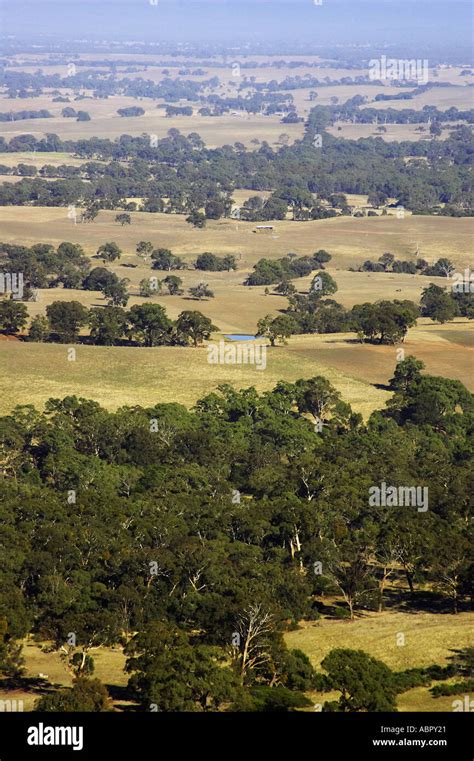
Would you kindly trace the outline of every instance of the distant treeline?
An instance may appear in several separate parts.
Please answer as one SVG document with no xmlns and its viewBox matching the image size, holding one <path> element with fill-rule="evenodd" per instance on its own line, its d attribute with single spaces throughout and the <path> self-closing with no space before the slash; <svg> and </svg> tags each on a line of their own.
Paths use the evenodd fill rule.
<svg viewBox="0 0 474 761">
<path fill-rule="evenodd" d="M 316 107 L 311 114 L 304 139 L 275 151 L 265 142 L 255 152 L 247 152 L 241 144 L 208 150 L 198 135 L 192 132 L 187 138 L 175 129 L 152 145 L 149 137 L 123 136 L 114 141 L 96 138 L 76 141 L 62 141 L 55 134 L 39 140 L 30 134 L 12 138 L 9 144 L 0 137 L 0 152 L 29 151 L 70 151 L 86 161 L 78 178 L 48 182 L 38 179 L 26 179 L 14 184 L 4 184 L 0 189 L 0 205 L 33 204 L 51 206 L 66 205 L 98 200 L 102 208 L 121 208 L 128 197 L 143 197 L 159 211 L 163 198 L 172 199 L 175 211 L 188 212 L 203 207 L 209 198 L 219 198 L 237 188 L 274 191 L 273 195 L 293 207 L 296 219 L 300 210 L 310 212 L 320 199 L 327 199 L 334 193 L 368 194 L 376 191 L 397 199 L 399 204 L 416 212 L 453 214 L 474 208 L 470 171 L 473 137 L 467 126 L 455 130 L 447 140 L 392 143 L 371 139 L 352 141 L 332 137 L 325 131 L 331 117 L 326 108 Z M 317 134 L 323 135 L 323 148 L 315 148 L 314 141 Z M 315 218 L 310 213 L 298 218 Z M 280 218 L 266 215 L 264 219 Z"/>
<path fill-rule="evenodd" d="M 33 119 L 52 118 L 52 114 L 48 110 L 44 109 L 37 110 L 24 110 L 16 112 L 0 112 L 0 122 L 15 121 L 25 120 L 29 119 Z"/>
</svg>

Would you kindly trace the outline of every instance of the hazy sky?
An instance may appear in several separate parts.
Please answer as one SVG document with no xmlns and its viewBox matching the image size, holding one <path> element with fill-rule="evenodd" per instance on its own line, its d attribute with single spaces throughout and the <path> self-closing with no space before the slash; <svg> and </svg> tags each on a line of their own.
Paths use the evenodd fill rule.
<svg viewBox="0 0 474 761">
<path fill-rule="evenodd" d="M 423 47 L 434 43 L 469 47 L 471 17 L 469 0 L 322 0 L 322 5 L 315 5 L 312 0 L 157 0 L 157 5 L 151 0 L 0 0 L 0 27 L 3 35 L 12 35 L 24 38 L 51 36 L 66 39 L 114 39 L 202 41 L 300 40 L 320 44 L 406 43 L 420 46 L 419 57 L 423 57 Z"/>
</svg>

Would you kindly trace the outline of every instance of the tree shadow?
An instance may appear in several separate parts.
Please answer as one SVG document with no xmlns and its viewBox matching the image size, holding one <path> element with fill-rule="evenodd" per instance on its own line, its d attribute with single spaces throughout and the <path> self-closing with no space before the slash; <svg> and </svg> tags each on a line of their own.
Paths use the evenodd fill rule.
<svg viewBox="0 0 474 761">
<path fill-rule="evenodd" d="M 113 701 L 116 709 L 126 713 L 134 713 L 141 710 L 140 706 L 135 701 L 134 697 L 126 686 L 122 686 L 109 684 L 105 684 L 105 685 L 110 697 Z"/>
<path fill-rule="evenodd" d="M 27 677 L 20 675 L 16 676 L 8 677 L 0 681 L 0 686 L 2 689 L 14 691 L 15 690 L 19 690 L 39 695 L 49 694 L 61 689 L 65 688 L 65 684 L 54 683 L 44 679 L 36 677 Z"/>
<path fill-rule="evenodd" d="M 355 344 L 362 345 L 370 343 L 369 341 L 361 341 L 357 338 L 346 338 L 344 339 L 335 339 L 327 340 L 326 343 L 331 344 Z M 327 334 L 321 333 L 320 335 L 326 336 Z"/>
</svg>

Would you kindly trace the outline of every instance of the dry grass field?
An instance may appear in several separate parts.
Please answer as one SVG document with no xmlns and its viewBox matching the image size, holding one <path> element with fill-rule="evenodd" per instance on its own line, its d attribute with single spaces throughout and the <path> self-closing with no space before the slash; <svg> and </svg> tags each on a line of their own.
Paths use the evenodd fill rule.
<svg viewBox="0 0 474 761">
<path fill-rule="evenodd" d="M 53 103 L 49 94 L 36 98 L 24 98 L 20 103 L 4 97 L 0 99 L 0 112 L 47 109 L 53 114 L 53 118 L 0 122 L 0 135 L 8 140 L 15 136 L 28 133 L 39 139 L 49 133 L 54 133 L 64 140 L 86 139 L 94 137 L 114 139 L 123 134 L 139 136 L 145 133 L 165 137 L 169 128 L 177 128 L 185 135 L 197 131 L 209 148 L 241 142 L 249 149 L 255 149 L 252 139 L 266 140 L 271 144 L 277 144 L 279 136 L 284 133 L 290 136 L 290 143 L 302 137 L 304 132 L 304 124 L 282 124 L 279 116 L 249 115 L 244 112 L 229 113 L 218 117 L 206 117 L 199 115 L 197 106 L 192 116 L 178 116 L 171 119 L 166 117 L 164 109 L 156 107 L 163 100 L 142 99 L 120 96 L 112 96 L 106 99 L 91 98 L 67 103 Z M 66 106 L 89 112 L 91 120 L 87 122 L 79 122 L 74 118 L 63 118 L 60 111 Z M 121 117 L 116 110 L 130 106 L 141 106 L 146 114 L 138 117 Z M 190 105 L 184 102 L 178 105 Z"/>
<path fill-rule="evenodd" d="M 52 102 L 52 91 L 46 89 L 41 96 L 14 100 L 0 92 L 0 112 L 30 109 L 48 109 L 54 116 L 49 119 L 35 119 L 0 123 L 0 134 L 8 139 L 19 134 L 31 133 L 39 138 L 50 132 L 56 133 L 63 139 L 89 138 L 94 136 L 113 139 L 123 134 L 138 135 L 145 133 L 163 137 L 171 126 L 185 133 L 198 132 L 210 148 L 241 141 L 248 149 L 255 149 L 252 139 L 265 140 L 274 146 L 283 132 L 289 135 L 290 143 L 302 137 L 304 124 L 284 125 L 278 116 L 249 115 L 234 112 L 218 117 L 201 117 L 196 105 L 192 116 L 167 119 L 163 109 L 156 108 L 164 100 L 115 96 L 105 99 L 93 98 L 91 89 L 82 91 L 87 97 L 78 101 L 74 100 L 75 92 L 70 88 L 62 88 L 61 93 L 70 97 L 70 104 Z M 158 83 L 168 76 L 172 78 L 178 77 L 180 65 L 186 68 L 203 68 L 205 73 L 200 75 L 183 75 L 187 80 L 200 81 L 218 77 L 220 83 L 212 90 L 206 90 L 206 94 L 217 94 L 223 97 L 246 96 L 251 92 L 245 85 L 245 78 L 261 84 L 272 80 L 283 81 L 286 77 L 305 76 L 334 79 L 367 75 L 366 69 L 346 69 L 335 66 L 302 66 L 296 69 L 290 66 L 274 66 L 272 57 L 266 59 L 264 68 L 241 68 L 237 77 L 235 65 L 244 63 L 245 59 L 241 57 L 226 61 L 226 66 L 202 66 L 199 61 L 174 59 L 169 69 L 162 65 L 157 66 L 154 56 L 134 55 L 109 56 L 116 63 L 133 59 L 139 70 L 135 72 L 118 72 L 118 77 L 143 78 Z M 460 67 L 438 69 L 438 76 L 429 81 L 453 85 L 449 87 L 436 88 L 417 96 L 408 102 L 399 100 L 375 102 L 375 96 L 381 92 L 396 95 L 413 88 L 396 88 L 388 81 L 380 85 L 335 85 L 303 88 L 281 92 L 292 96 L 299 115 L 306 119 L 314 105 L 329 105 L 334 97 L 341 104 L 358 94 L 366 98 L 367 104 L 376 108 L 392 107 L 421 109 L 426 105 L 435 105 L 442 109 L 454 106 L 465 109 L 473 107 L 473 91 L 467 85 L 472 82 L 472 77 L 462 76 Z M 16 56 L 11 70 L 33 73 L 40 67 L 45 74 L 58 74 L 65 78 L 68 73 L 68 60 L 62 64 L 48 65 L 44 55 Z M 417 140 L 424 136 L 408 125 L 393 125 L 381 137 L 388 141 L 404 139 Z M 332 133 L 352 139 L 374 135 L 370 125 L 354 125 L 344 124 L 339 132 L 336 126 Z M 92 121 L 79 123 L 74 119 L 62 118 L 61 112 L 65 105 L 88 111 Z M 138 104 L 146 110 L 142 117 L 124 118 L 117 115 L 117 109 Z M 312 89 L 319 94 L 315 102 L 309 100 Z M 317 57 L 308 57 L 307 62 L 318 62 Z M 83 55 L 81 60 L 86 61 L 94 56 Z M 252 61 L 265 60 L 252 55 Z M 160 61 L 166 62 L 167 56 L 160 56 Z M 444 130 L 442 137 L 447 137 L 448 131 Z M 296 55 L 290 60 L 299 60 Z"/>
<path fill-rule="evenodd" d="M 388 142 L 417 141 L 431 139 L 429 129 L 426 125 L 408 124 L 389 124 L 383 125 L 387 131 L 382 133 L 377 132 L 377 127 L 382 125 L 366 124 L 353 124 L 342 122 L 337 122 L 327 131 L 334 136 L 352 140 L 357 140 L 362 138 L 379 137 Z M 454 126 L 454 123 L 446 123 L 443 127 L 441 136 L 437 139 L 447 139 Z M 420 126 L 424 126 L 424 131 L 418 131 Z"/>
<path fill-rule="evenodd" d="M 55 167 L 62 165 L 76 166 L 80 166 L 86 163 L 84 159 L 74 157 L 71 153 L 65 152 L 38 152 L 26 151 L 24 152 L 3 153 L 0 157 L 0 164 L 9 167 L 14 167 L 21 163 L 38 168 L 38 170 L 45 165 L 51 165 Z M 8 178 L 4 176 L 0 176 L 0 182 Z M 97 163 L 104 163 L 100 161 Z"/>
<path fill-rule="evenodd" d="M 137 295 L 139 280 L 153 275 L 162 278 L 166 273 L 154 271 L 133 253 L 138 239 L 151 239 L 156 246 L 168 247 L 191 263 L 202 251 L 210 250 L 218 254 L 232 253 L 240 257 L 238 271 L 229 273 L 207 273 L 191 270 L 179 272 L 186 289 L 204 279 L 215 293 L 214 299 L 197 302 L 185 297 L 153 296 L 151 300 L 162 304 L 174 320 L 184 309 L 198 309 L 211 318 L 219 331 L 216 337 L 229 333 L 255 333 L 258 320 L 266 314 L 276 314 L 288 304 L 284 297 L 264 294 L 264 287 L 249 288 L 242 284 L 253 264 L 262 256 L 275 258 L 291 251 L 304 255 L 325 247 L 334 257 L 328 270 L 340 287 L 336 297 L 346 308 L 362 302 L 397 298 L 418 301 L 422 290 L 431 280 L 445 287 L 447 280 L 408 275 L 348 272 L 367 258 L 375 259 L 387 250 L 402 258 L 413 259 L 417 243 L 422 256 L 430 261 L 447 254 L 461 271 L 474 262 L 470 248 L 472 222 L 468 219 L 410 217 L 400 220 L 393 217 L 355 219 L 347 217 L 310 223 L 274 222 L 274 235 L 255 234 L 251 224 L 223 220 L 210 223 L 204 231 L 192 229 L 180 215 L 133 213 L 132 225 L 123 227 L 114 222 L 115 212 L 101 212 L 94 224 L 73 224 L 63 208 L 4 208 L 1 239 L 22 244 L 69 241 L 81 243 L 91 257 L 101 243 L 114 239 L 125 252 L 121 260 L 110 267 L 120 276 L 129 278 L 130 306 L 145 300 Z M 353 335 L 295 336 L 288 345 L 268 351 L 268 367 L 263 373 L 248 366 L 209 366 L 205 349 L 79 347 L 76 363 L 67 362 L 65 346 L 31 344 L 15 341 L 0 341 L 0 353 L 5 371 L 1 381 L 0 411 L 7 412 L 16 404 L 33 403 L 42 406 L 48 398 L 74 394 L 93 398 L 111 410 L 125 404 L 151 405 L 157 401 L 178 401 L 188 406 L 223 382 L 269 390 L 281 378 L 291 381 L 319 374 L 326 375 L 356 409 L 367 416 L 373 409 L 383 407 L 389 394 L 373 384 L 385 384 L 392 374 L 396 359 L 395 347 L 360 344 Z M 472 389 L 472 323 L 462 320 L 443 326 L 421 319 L 417 327 L 409 332 L 404 349 L 426 362 L 428 372 L 459 379 Z M 31 317 L 44 312 L 47 305 L 56 300 L 78 300 L 90 307 L 106 304 L 100 293 L 59 289 L 40 290 L 38 302 L 28 304 Z M 300 290 L 309 288 L 310 277 L 296 281 Z"/>
<path fill-rule="evenodd" d="M 109 266 L 119 276 L 129 278 L 130 305 L 143 302 L 138 289 L 140 280 L 154 276 L 161 280 L 167 274 L 153 269 L 134 253 L 138 240 L 150 240 L 157 246 L 169 248 L 191 265 L 200 252 L 211 251 L 219 255 L 234 254 L 239 261 L 236 272 L 203 272 L 191 269 L 178 272 L 186 289 L 204 280 L 215 293 L 215 298 L 199 303 L 186 297 L 153 296 L 152 300 L 163 304 L 173 319 L 184 309 L 199 308 L 210 317 L 222 332 L 253 332 L 259 319 L 269 313 L 274 314 L 286 307 L 286 299 L 276 295 L 265 296 L 265 287 L 249 287 L 242 285 L 256 261 L 262 257 L 275 258 L 294 252 L 300 255 L 309 255 L 321 248 L 328 249 L 333 258 L 327 270 L 338 283 L 337 300 L 348 308 L 357 303 L 395 298 L 419 301 L 422 289 L 432 281 L 446 287 L 446 279 L 403 274 L 350 272 L 349 267 L 356 268 L 367 258 L 375 260 L 386 251 L 391 251 L 397 258 L 414 260 L 417 245 L 421 256 L 431 262 L 447 254 L 461 271 L 474 263 L 470 248 L 472 225 L 471 219 L 436 218 L 407 216 L 404 220 L 392 216 L 360 219 L 347 217 L 306 223 L 288 221 L 274 222 L 272 234 L 255 234 L 253 224 L 227 220 L 211 221 L 204 230 L 197 230 L 186 224 L 184 216 L 133 212 L 131 225 L 122 227 L 114 221 L 116 212 L 102 211 L 93 224 L 74 224 L 64 208 L 4 207 L 1 234 L 2 241 L 28 245 L 40 242 L 56 245 L 65 240 L 81 244 L 89 256 L 93 257 L 99 246 L 106 241 L 116 241 L 123 251 L 122 259 Z M 53 289 L 39 291 L 39 300 L 28 305 L 31 316 L 42 313 L 53 300 L 79 300 L 89 307 L 105 304 L 102 294 L 93 292 Z M 295 280 L 299 290 L 309 289 L 311 277 Z M 235 200 L 241 203 L 252 191 L 237 191 Z M 103 263 L 93 258 L 91 264 L 97 267 Z M 358 200 L 363 204 L 365 200 L 362 195 Z"/>
<path fill-rule="evenodd" d="M 446 665 L 456 649 L 474 646 L 473 628 L 474 614 L 442 615 L 423 613 L 384 612 L 380 614 L 367 612 L 352 622 L 325 619 L 315 622 L 303 623 L 300 629 L 286 634 L 285 638 L 289 647 L 304 650 L 317 670 L 325 656 L 334 648 L 360 649 L 381 660 L 394 670 L 402 670 L 418 667 L 425 667 L 435 664 Z M 400 695 L 397 702 L 399 711 L 431 711 L 436 712 L 451 711 L 455 696 L 435 698 L 430 694 L 428 687 L 418 687 Z M 312 697 L 315 703 L 337 698 L 337 694 L 314 693 Z M 405 634 L 405 646 L 397 646 L 397 635 L 400 631 Z"/>
<path fill-rule="evenodd" d="M 2 690 L 0 681 L 0 700 L 22 700 L 25 712 L 33 710 L 35 701 L 43 694 L 52 690 L 72 686 L 72 676 L 61 659 L 58 650 L 51 651 L 47 643 L 38 643 L 30 638 L 24 640 L 22 653 L 25 671 L 24 677 L 32 681 L 31 686 L 27 685 L 14 690 Z M 111 648 L 102 647 L 92 650 L 95 666 L 94 676 L 110 688 L 119 688 L 127 685 L 128 677 L 124 672 L 125 657 L 121 648 L 119 646 Z M 124 701 L 114 701 L 114 707 L 119 708 L 124 705 Z M 48 678 L 39 682 L 38 677 L 41 672 Z"/>
<path fill-rule="evenodd" d="M 156 347 L 151 348 L 77 346 L 76 361 L 68 361 L 67 346 L 55 344 L 31 344 L 18 341 L 0 341 L 0 362 L 4 370 L 0 379 L 0 414 L 8 414 L 16 404 L 33 404 L 40 409 L 49 398 L 60 398 L 73 394 L 98 401 L 105 408 L 112 410 L 125 405 L 151 406 L 159 402 L 177 402 L 189 407 L 220 384 L 228 383 L 239 389 L 255 385 L 258 391 L 271 390 L 279 380 L 293 381 L 318 375 L 326 376 L 353 407 L 367 418 L 373 410 L 383 408 L 391 394 L 383 388 L 392 375 L 397 360 L 396 347 L 360 344 L 352 333 L 320 335 L 294 336 L 287 345 L 268 349 L 266 370 L 257 370 L 253 365 L 209 365 L 205 348 Z M 420 326 L 411 330 L 404 346 L 407 355 L 412 354 L 426 363 L 427 372 L 458 379 L 474 390 L 472 369 L 474 356 L 473 346 L 474 326 L 465 322 L 456 322 L 440 327 L 427 320 L 420 320 Z"/>
<path fill-rule="evenodd" d="M 415 96 L 411 99 L 407 101 L 401 100 L 385 101 L 381 101 L 371 104 L 372 107 L 379 109 L 389 108 L 402 109 L 407 108 L 420 110 L 427 105 L 436 107 L 440 110 L 446 110 L 454 106 L 460 110 L 473 109 L 474 97 L 473 88 L 468 86 L 465 81 L 462 86 L 458 86 L 438 88 L 431 89 Z"/>
<path fill-rule="evenodd" d="M 407 213 L 403 220 L 393 216 L 365 218 L 344 217 L 310 222 L 274 221 L 272 233 L 255 233 L 253 224 L 226 219 L 209 222 L 204 230 L 197 230 L 186 223 L 184 215 L 153 214 L 141 212 L 131 213 L 132 224 L 123 227 L 114 221 L 117 211 L 101 211 L 93 224 L 75 224 L 68 216 L 68 208 L 46 207 L 11 207 L 1 208 L 0 240 L 28 245 L 40 242 L 58 244 L 63 241 L 79 242 L 89 255 L 93 255 L 101 244 L 107 241 L 115 241 L 124 251 L 121 263 L 139 263 L 134 254 L 136 243 L 141 240 L 150 240 L 158 247 L 166 247 L 191 262 L 199 252 L 210 251 L 219 255 L 228 254 L 242 255 L 239 266 L 244 271 L 251 268 L 260 257 L 277 258 L 292 252 L 302 255 L 311 254 L 324 247 L 333 257 L 332 266 L 338 268 L 358 267 L 366 258 L 375 259 L 388 250 L 400 259 L 415 259 L 417 246 L 421 257 L 431 262 L 442 256 L 449 256 L 457 267 L 462 269 L 473 263 L 472 240 L 474 229 L 472 218 L 413 216 Z M 253 191 L 247 191 L 246 196 L 254 195 Z"/>
</svg>

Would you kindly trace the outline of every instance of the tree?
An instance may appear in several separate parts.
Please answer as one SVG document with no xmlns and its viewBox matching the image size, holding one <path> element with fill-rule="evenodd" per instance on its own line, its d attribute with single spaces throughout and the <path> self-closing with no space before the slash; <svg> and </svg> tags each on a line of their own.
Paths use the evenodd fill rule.
<svg viewBox="0 0 474 761">
<path fill-rule="evenodd" d="M 295 384 L 296 402 L 300 413 L 310 413 L 315 419 L 323 420 L 331 409 L 340 401 L 340 395 L 328 380 L 321 376 L 317 376 L 307 380 L 300 380 Z"/>
<path fill-rule="evenodd" d="M 456 269 L 454 265 L 448 258 L 443 257 L 439 259 L 434 265 L 426 267 L 423 271 L 423 274 L 432 277 L 436 276 L 439 277 L 451 277 Z"/>
<path fill-rule="evenodd" d="M 183 311 L 179 316 L 176 323 L 176 328 L 179 334 L 191 341 L 195 348 L 205 340 L 208 340 L 212 332 L 219 329 L 213 324 L 210 319 L 198 311 Z"/>
<path fill-rule="evenodd" d="M 271 657 L 269 636 L 273 630 L 273 616 L 259 604 L 253 604 L 248 606 L 240 616 L 237 625 L 237 631 L 240 644 L 237 650 L 237 657 L 238 671 L 241 683 L 245 684 L 248 679 L 250 672 L 260 669 L 267 664 Z"/>
<path fill-rule="evenodd" d="M 446 293 L 444 289 L 434 284 L 430 284 L 429 286 L 423 289 L 420 301 L 422 316 L 429 317 L 433 320 L 442 324 L 452 320 L 458 313 L 458 306 L 451 294 Z"/>
<path fill-rule="evenodd" d="M 23 671 L 23 658 L 21 654 L 22 646 L 17 644 L 14 638 L 9 631 L 9 626 L 6 618 L 0 617 L 0 674 L 4 676 L 13 677 L 21 675 Z"/>
<path fill-rule="evenodd" d="M 66 302 L 56 301 L 46 307 L 46 313 L 53 332 L 57 333 L 62 343 L 69 343 L 73 342 L 77 339 L 80 329 L 88 323 L 88 310 L 80 303 L 76 301 Z"/>
<path fill-rule="evenodd" d="M 397 363 L 393 378 L 389 381 L 391 390 L 406 392 L 410 387 L 421 379 L 421 370 L 425 369 L 425 364 L 421 361 L 410 355 L 403 360 Z"/>
<path fill-rule="evenodd" d="M 226 271 L 235 270 L 237 270 L 237 264 L 236 257 L 233 255 L 227 255 L 223 257 L 223 265 Z"/>
<path fill-rule="evenodd" d="M 161 248 L 153 250 L 151 257 L 153 262 L 152 269 L 166 270 L 169 271 L 183 269 L 185 265 L 180 258 L 172 254 L 172 252 L 168 249 Z"/>
<path fill-rule="evenodd" d="M 330 261 L 332 257 L 326 250 L 321 249 L 313 254 L 313 258 L 317 268 L 324 268 L 324 264 Z"/>
<path fill-rule="evenodd" d="M 395 258 L 393 254 L 387 252 L 380 256 L 378 260 L 383 266 L 385 271 L 389 271 L 390 267 L 394 264 Z"/>
<path fill-rule="evenodd" d="M 368 202 L 372 207 L 378 208 L 383 205 L 387 202 L 387 196 L 384 192 L 378 191 L 371 191 L 368 195 Z M 386 131 L 383 127 L 382 130 Z"/>
<path fill-rule="evenodd" d="M 257 335 L 264 337 L 269 339 L 272 347 L 274 347 L 276 342 L 279 341 L 284 344 L 286 344 L 288 338 L 296 332 L 297 326 L 294 320 L 290 317 L 286 315 L 277 316 L 275 319 L 271 315 L 267 315 L 266 317 L 260 320 L 257 325 Z"/>
<path fill-rule="evenodd" d="M 81 222 L 93 222 L 99 214 L 100 208 L 98 201 L 92 201 L 88 202 L 81 216 Z"/>
<path fill-rule="evenodd" d="M 338 289 L 336 281 L 326 272 L 320 271 L 313 279 L 310 287 L 311 291 L 320 298 L 336 293 Z"/>
<path fill-rule="evenodd" d="M 153 244 L 149 241 L 140 241 L 136 247 L 136 252 L 138 256 L 143 258 L 146 261 L 151 255 L 153 251 Z"/>
<path fill-rule="evenodd" d="M 182 293 L 181 287 L 182 283 L 182 279 L 177 276 L 169 275 L 162 281 L 168 289 L 170 295 L 181 295 Z"/>
<path fill-rule="evenodd" d="M 25 305 L 12 299 L 0 301 L 0 330 L 4 331 L 7 334 L 16 334 L 26 325 L 28 318 L 28 311 Z"/>
<path fill-rule="evenodd" d="M 292 282 L 288 280 L 282 280 L 275 288 L 275 292 L 281 295 L 286 296 L 290 296 L 296 293 L 296 288 Z"/>
<path fill-rule="evenodd" d="M 126 333 L 128 325 L 128 320 L 126 312 L 120 307 L 114 306 L 110 306 L 103 308 L 94 308 L 90 310 L 89 317 L 89 324 L 91 328 L 91 337 L 94 343 L 98 345 L 112 346 L 117 344 L 123 338 Z"/>
<path fill-rule="evenodd" d="M 370 340 L 374 340 L 379 336 L 379 343 L 389 343 L 393 344 L 404 340 L 409 328 L 415 325 L 420 310 L 413 302 L 406 300 L 395 300 L 393 301 L 381 301 L 374 304 L 368 303 L 354 306 L 352 310 L 353 327 L 362 335 Z"/>
<path fill-rule="evenodd" d="M 115 242 L 107 242 L 109 243 L 102 244 L 97 251 L 97 257 L 102 259 L 105 261 L 112 262 L 120 258 L 122 254 L 121 250 Z"/>
<path fill-rule="evenodd" d="M 207 220 L 206 217 L 202 212 L 196 211 L 192 211 L 186 219 L 186 222 L 192 225 L 193 227 L 203 229 L 206 225 Z"/>
<path fill-rule="evenodd" d="M 200 301 L 206 298 L 214 298 L 214 292 L 209 289 L 206 283 L 201 282 L 197 286 L 188 288 L 188 292 L 192 298 Z"/>
<path fill-rule="evenodd" d="M 440 536 L 436 535 L 433 565 L 433 575 L 437 589 L 446 595 L 451 602 L 453 614 L 457 614 L 459 610 L 459 601 L 461 594 L 461 588 L 462 580 L 472 566 L 471 546 L 470 537 L 457 526 L 444 526 Z"/>
<path fill-rule="evenodd" d="M 162 282 L 155 277 L 153 283 L 151 278 L 145 278 L 140 281 L 139 286 L 139 290 L 140 296 L 145 297 L 150 297 L 153 293 L 157 293 L 161 292 L 162 286 Z"/>
<path fill-rule="evenodd" d="M 221 218 L 225 213 L 226 209 L 224 203 L 219 199 L 211 199 L 206 203 L 205 210 L 205 216 L 209 219 L 217 220 Z"/>
<path fill-rule="evenodd" d="M 29 329 L 28 336 L 30 341 L 37 342 L 42 342 L 46 341 L 49 335 L 51 328 L 48 320 L 45 316 L 37 315 L 32 321 Z"/>
<path fill-rule="evenodd" d="M 127 290 L 127 286 L 130 281 L 126 278 L 109 283 L 104 286 L 103 291 L 105 297 L 109 299 L 109 305 L 126 307 L 129 297 Z"/>
<path fill-rule="evenodd" d="M 205 252 L 197 257 L 196 264 L 196 269 L 207 271 L 228 271 L 237 269 L 236 260 L 234 256 L 230 255 L 221 258 L 209 252 Z"/>
<path fill-rule="evenodd" d="M 396 712 L 396 690 L 393 672 L 383 662 L 372 657 L 361 650 L 340 649 L 333 649 L 321 662 L 322 668 L 327 671 L 330 684 L 333 689 L 341 692 L 341 696 L 337 702 L 337 710 L 344 712 Z"/>
<path fill-rule="evenodd" d="M 141 305 L 134 305 L 129 312 L 129 318 L 132 328 L 132 334 L 147 347 L 162 345 L 169 343 L 171 338 L 173 324 L 171 320 L 167 317 L 165 309 L 160 305 L 156 304 L 145 304 Z"/>
<path fill-rule="evenodd" d="M 118 281 L 117 275 L 116 275 L 104 267 L 96 267 L 91 270 L 89 274 L 85 279 L 83 285 L 84 289 L 89 290 L 96 290 L 103 291 L 105 287 Z"/>
<path fill-rule="evenodd" d="M 127 213 L 120 213 L 115 216 L 115 221 L 120 223 L 123 227 L 125 224 L 130 225 L 131 223 L 131 215 Z"/>
<path fill-rule="evenodd" d="M 131 674 L 129 686 L 145 709 L 162 712 L 193 711 L 217 711 L 223 703 L 231 704 L 238 694 L 238 683 L 230 668 L 224 665 L 225 657 L 221 649 L 193 642 L 188 634 L 172 624 L 158 622 L 151 625 L 144 631 L 137 634 L 126 647 L 125 652 L 128 657 L 126 663 L 126 671 Z"/>
<path fill-rule="evenodd" d="M 435 138 L 441 136 L 442 132 L 442 130 L 441 126 L 438 121 L 433 121 L 430 126 L 430 134 Z"/>
</svg>

